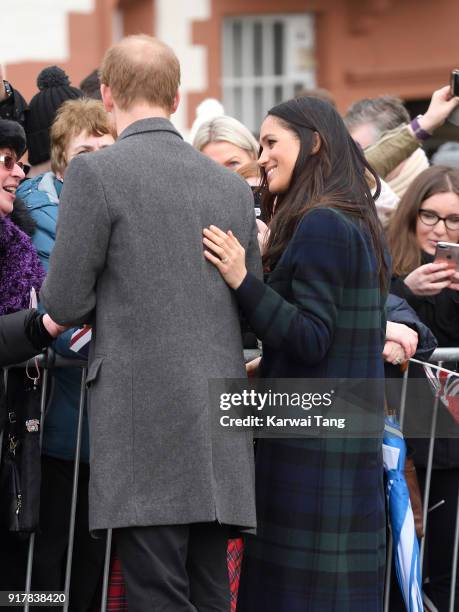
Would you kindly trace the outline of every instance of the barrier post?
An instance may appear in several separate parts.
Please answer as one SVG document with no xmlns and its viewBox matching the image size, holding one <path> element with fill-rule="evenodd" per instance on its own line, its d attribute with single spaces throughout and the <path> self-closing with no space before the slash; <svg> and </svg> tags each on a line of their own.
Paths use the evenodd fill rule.
<svg viewBox="0 0 459 612">
<path fill-rule="evenodd" d="M 425 488 L 423 502 L 423 531 L 426 535 L 427 520 L 428 506 L 430 494 L 430 490 L 433 462 L 433 457 L 435 442 L 436 429 L 439 403 L 440 399 L 439 394 L 437 391 L 435 398 L 433 407 L 429 445 L 428 458 L 426 469 Z M 420 563 L 422 569 L 423 563 L 426 537 L 422 538 L 420 549 Z M 439 361 L 437 366 L 442 367 L 444 361 Z"/>
<path fill-rule="evenodd" d="M 72 495 L 69 529 L 69 535 L 66 566 L 65 581 L 64 589 L 66 597 L 64 608 L 64 612 L 68 611 L 70 603 L 70 587 L 73 552 L 77 498 L 78 490 L 79 468 L 81 447 L 81 443 L 83 424 L 83 417 L 86 393 L 86 376 L 87 370 L 85 367 L 82 368 L 81 379 L 78 420 L 74 467 Z"/>
<path fill-rule="evenodd" d="M 39 446 L 41 451 L 43 440 L 44 425 L 46 409 L 46 400 L 49 371 L 46 362 L 43 366 L 42 383 L 40 402 L 40 429 Z M 33 558 L 35 542 L 35 533 L 31 533 L 29 537 L 28 554 L 27 559 L 26 578 L 25 591 L 30 593 L 31 587 L 32 574 L 33 566 Z M 24 612 L 29 612 L 29 604 L 27 601 L 24 606 Z"/>
<path fill-rule="evenodd" d="M 108 529 L 106 539 L 106 547 L 104 567 L 103 582 L 102 591 L 101 612 L 106 612 L 107 608 L 108 585 L 109 581 L 110 564 L 111 556 L 112 533 L 112 529 Z"/>
</svg>

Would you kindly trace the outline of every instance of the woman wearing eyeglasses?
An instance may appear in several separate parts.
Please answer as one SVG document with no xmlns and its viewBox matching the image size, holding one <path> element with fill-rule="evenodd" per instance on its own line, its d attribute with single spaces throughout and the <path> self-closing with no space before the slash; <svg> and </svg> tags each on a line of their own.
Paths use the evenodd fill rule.
<svg viewBox="0 0 459 612">
<path fill-rule="evenodd" d="M 18 363 L 40 352 L 57 334 L 48 315 L 40 314 L 34 310 L 23 311 L 31 306 L 35 294 L 39 292 L 45 273 L 34 248 L 31 238 L 35 230 L 35 225 L 30 215 L 22 202 L 16 198 L 16 190 L 20 182 L 24 178 L 23 165 L 18 159 L 26 148 L 26 138 L 22 126 L 14 121 L 0 119 L 0 367 L 7 364 Z M 0 408 L 0 432 L 1 430 L 2 415 Z"/>
<path fill-rule="evenodd" d="M 387 231 L 387 236 L 393 264 L 392 292 L 406 299 L 424 324 L 428 326 L 436 337 L 440 347 L 459 347 L 459 273 L 445 264 L 434 263 L 436 246 L 439 241 L 459 243 L 459 170 L 436 165 L 424 171 L 410 185 L 390 220 Z M 459 482 L 459 440 L 455 438 L 437 438 L 434 455 L 434 468 L 432 476 L 429 507 L 442 503 L 428 514 L 428 520 L 425 575 L 430 580 L 425 590 L 439 610 L 448 610 L 453 542 Z M 418 423 L 423 417 L 429 424 L 433 401 L 433 395 L 426 384 L 413 382 L 412 386 L 408 385 L 408 419 L 411 412 Z M 409 439 L 409 444 L 414 450 L 414 460 L 422 483 L 425 477 L 428 448 L 428 439 Z M 459 431 L 459 427 L 444 407 L 440 406 L 438 426 L 440 431 Z M 424 378 L 423 371 L 412 364 L 410 368 L 410 378 Z M 458 363 L 448 363 L 444 366 L 456 370 Z M 459 589 L 456 583 L 456 601 L 458 601 Z M 391 611 L 398 609 L 391 605 Z"/>
<path fill-rule="evenodd" d="M 459 170 L 441 166 L 435 166 L 426 170 L 413 181 L 391 218 L 386 232 L 393 262 L 393 270 L 392 291 L 405 298 L 416 311 L 425 324 L 429 326 L 437 337 L 440 346 L 459 346 L 459 273 L 444 263 L 434 263 L 434 259 L 437 243 L 443 241 L 455 243 L 459 242 Z"/>
<path fill-rule="evenodd" d="M 26 142 L 24 130 L 17 122 L 6 120 L 0 120 L 0 297 L 0 314 L 7 314 L 29 307 L 30 297 L 33 290 L 38 291 L 44 276 L 44 271 L 39 261 L 29 236 L 12 220 L 10 216 L 14 209 L 14 203 L 16 199 L 16 191 L 20 182 L 24 177 L 22 166 L 18 160 L 25 150 Z"/>
<path fill-rule="evenodd" d="M 36 310 L 27 310 L 41 286 L 45 273 L 31 240 L 35 227 L 33 220 L 22 202 L 16 198 L 16 191 L 20 181 L 24 178 L 23 165 L 18 160 L 26 149 L 26 137 L 22 126 L 14 121 L 0 119 L 0 367 L 9 364 L 18 363 L 38 353 L 51 342 L 59 331 L 48 315 L 39 314 Z M 3 415 L 0 407 L 0 432 Z"/>
</svg>

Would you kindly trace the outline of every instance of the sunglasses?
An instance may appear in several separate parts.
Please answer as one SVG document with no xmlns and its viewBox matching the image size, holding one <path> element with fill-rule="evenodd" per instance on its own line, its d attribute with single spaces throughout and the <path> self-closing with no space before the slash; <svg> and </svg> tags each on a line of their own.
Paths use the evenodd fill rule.
<svg viewBox="0 0 459 612">
<path fill-rule="evenodd" d="M 22 162 L 18 162 L 13 156 L 9 155 L 0 155 L 0 160 L 3 164 L 7 170 L 11 171 L 13 170 L 15 165 L 18 165 L 21 170 L 25 169 L 24 168 L 24 164 Z"/>
</svg>

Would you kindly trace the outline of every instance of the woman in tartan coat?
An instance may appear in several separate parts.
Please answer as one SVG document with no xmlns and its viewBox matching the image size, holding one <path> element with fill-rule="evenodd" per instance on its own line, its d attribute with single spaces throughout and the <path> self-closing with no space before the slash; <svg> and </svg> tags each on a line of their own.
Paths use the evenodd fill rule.
<svg viewBox="0 0 459 612">
<path fill-rule="evenodd" d="M 252 328 L 263 341 L 264 350 L 258 373 L 265 378 L 361 378 L 379 380 L 384 376 L 382 355 L 385 325 L 384 307 L 387 274 L 383 242 L 375 207 L 366 179 L 370 172 L 379 181 L 350 137 L 338 113 L 326 101 L 305 97 L 285 102 L 271 109 L 261 127 L 260 140 L 262 151 L 259 161 L 263 173 L 264 203 L 271 231 L 263 261 L 270 274 L 266 285 L 245 271 L 244 252 L 234 235 L 213 226 L 204 230 L 205 257 L 216 266 L 233 291 Z M 380 612 L 383 607 L 383 585 L 385 566 L 385 520 L 381 435 L 363 439 L 341 438 L 291 438 L 259 440 L 256 459 L 257 537 L 247 537 L 237 612 Z M 383 417 L 383 397 L 378 384 L 368 386 L 367 399 Z"/>
</svg>

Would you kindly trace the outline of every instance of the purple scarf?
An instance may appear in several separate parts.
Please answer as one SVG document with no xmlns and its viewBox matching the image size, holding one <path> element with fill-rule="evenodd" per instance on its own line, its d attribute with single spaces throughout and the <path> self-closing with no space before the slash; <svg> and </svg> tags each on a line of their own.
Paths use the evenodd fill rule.
<svg viewBox="0 0 459 612">
<path fill-rule="evenodd" d="M 30 238 L 7 217 L 0 216 L 0 315 L 12 313 L 22 309 L 29 308 L 31 288 L 35 288 L 37 295 L 45 276 L 45 271 L 41 264 L 35 249 Z"/>
</svg>

